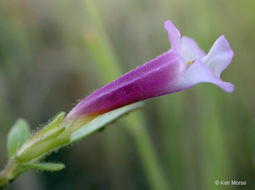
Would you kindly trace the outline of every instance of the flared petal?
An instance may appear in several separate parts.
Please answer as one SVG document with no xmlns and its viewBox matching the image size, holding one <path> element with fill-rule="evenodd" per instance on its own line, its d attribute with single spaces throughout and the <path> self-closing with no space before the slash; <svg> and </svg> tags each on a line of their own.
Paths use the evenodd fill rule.
<svg viewBox="0 0 255 190">
<path fill-rule="evenodd" d="M 171 46 L 171 48 L 175 51 L 180 53 L 181 51 L 181 36 L 179 31 L 175 26 L 170 20 L 167 20 L 165 23 L 165 29 L 166 29 L 168 33 L 169 39 Z"/>
<path fill-rule="evenodd" d="M 182 43 L 181 50 L 181 55 L 186 62 L 189 62 L 194 60 L 199 59 L 205 56 L 206 55 L 203 50 L 201 50 L 197 43 L 192 39 L 188 37 L 184 36 L 183 36 L 181 40 L 181 45 Z"/>
<path fill-rule="evenodd" d="M 182 90 L 188 88 L 189 88 L 199 83 L 204 83 L 202 82 L 208 83 L 212 83 L 216 85 L 222 89 L 226 92 L 229 93 L 233 92 L 234 88 L 233 84 L 230 84 L 232 83 L 222 81 L 219 77 L 217 77 L 214 73 L 206 64 L 199 60 L 198 60 L 189 66 L 189 67 L 185 72 L 181 78 L 177 79 L 176 86 L 177 86 L 181 89 L 178 90 Z"/>
<path fill-rule="evenodd" d="M 221 73 L 227 68 L 231 61 L 234 53 L 230 46 L 228 42 L 225 38 L 224 35 L 222 35 L 216 40 L 209 52 L 206 56 L 202 58 L 202 62 L 204 62 L 211 70 L 217 77 L 220 77 Z"/>
</svg>

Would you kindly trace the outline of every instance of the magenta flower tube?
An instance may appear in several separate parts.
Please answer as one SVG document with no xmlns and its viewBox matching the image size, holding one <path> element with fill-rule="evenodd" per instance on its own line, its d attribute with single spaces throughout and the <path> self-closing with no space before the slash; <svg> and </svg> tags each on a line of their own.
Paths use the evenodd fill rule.
<svg viewBox="0 0 255 190">
<path fill-rule="evenodd" d="M 230 93 L 234 90 L 234 86 L 230 83 L 222 81 L 220 78 L 221 73 L 230 63 L 233 56 L 233 52 L 224 36 L 218 38 L 207 55 L 199 47 L 192 39 L 185 36 L 181 38 L 180 33 L 171 21 L 165 21 L 165 28 L 168 32 L 169 38 L 171 45 L 171 49 L 156 58 L 141 66 L 133 70 L 109 84 L 99 89 L 84 99 L 77 105 L 75 106 L 67 116 L 66 119 L 85 118 L 91 119 L 99 115 L 124 106 L 150 98 L 183 90 L 202 82 L 213 83 L 222 89 L 226 92 Z"/>
</svg>

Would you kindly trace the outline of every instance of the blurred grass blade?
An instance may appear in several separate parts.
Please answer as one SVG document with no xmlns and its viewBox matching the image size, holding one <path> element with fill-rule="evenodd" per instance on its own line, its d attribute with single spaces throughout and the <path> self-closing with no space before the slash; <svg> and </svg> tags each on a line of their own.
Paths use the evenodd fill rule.
<svg viewBox="0 0 255 190">
<path fill-rule="evenodd" d="M 25 168 L 23 169 L 35 169 L 47 171 L 59 171 L 65 168 L 65 165 L 62 163 L 25 163 L 21 165 Z"/>
<path fill-rule="evenodd" d="M 129 105 L 122 108 L 117 109 L 99 116 L 79 129 L 73 133 L 70 140 L 70 144 L 88 136 L 89 135 L 99 130 L 104 127 L 108 124 L 114 121 L 125 114 L 143 106 L 143 103 L 141 102 L 138 103 Z"/>
<path fill-rule="evenodd" d="M 83 0 L 85 10 L 90 22 L 89 21 L 90 28 L 94 34 L 85 36 L 86 43 L 95 62 L 95 64 L 100 75 L 104 81 L 111 81 L 117 78 L 122 75 L 120 64 L 120 62 L 109 37 L 103 25 L 102 20 L 98 11 L 95 1 L 91 0 Z M 167 190 L 171 189 L 169 181 L 165 176 L 163 172 L 155 150 L 154 151 L 153 143 L 150 137 L 144 122 L 142 122 L 144 116 L 141 112 L 139 116 L 136 115 L 128 117 L 132 119 L 124 120 L 125 124 L 130 133 L 134 138 L 135 142 L 137 145 L 138 151 L 143 162 L 142 163 L 146 172 L 151 189 L 156 190 Z M 111 151 L 116 144 L 110 144 L 109 139 L 108 141 Z M 134 127 L 134 123 L 139 123 L 139 128 Z M 110 138 L 112 138 L 114 133 L 112 133 Z M 112 161 L 114 159 L 111 157 Z M 144 149 L 142 148 L 147 147 Z"/>
<path fill-rule="evenodd" d="M 16 153 L 17 151 L 26 140 L 30 137 L 31 133 L 29 125 L 24 119 L 18 119 L 14 125 L 12 127 L 8 135 L 7 145 L 8 153 L 9 158 L 13 157 Z"/>
</svg>

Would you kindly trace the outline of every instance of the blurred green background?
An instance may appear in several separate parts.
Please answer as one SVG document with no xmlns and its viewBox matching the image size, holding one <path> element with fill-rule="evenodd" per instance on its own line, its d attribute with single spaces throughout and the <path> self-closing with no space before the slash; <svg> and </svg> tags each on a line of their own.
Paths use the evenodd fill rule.
<svg viewBox="0 0 255 190">
<path fill-rule="evenodd" d="M 58 0 L 0 0 L 0 164 L 1 170 L 7 162 L 6 139 L 8 131 L 17 118 L 22 117 L 28 120 L 34 131 L 58 112 L 70 110 L 77 101 L 112 80 L 110 73 L 118 68 L 107 66 L 107 60 L 114 60 L 124 73 L 148 61 L 169 49 L 168 35 L 163 26 L 166 19 L 171 19 L 184 35 L 190 36 L 197 41 L 203 50 L 208 51 L 212 44 L 221 34 L 224 33 L 235 53 L 232 65 L 223 73 L 222 78 L 235 84 L 234 94 L 227 94 L 212 84 L 201 84 L 189 90 L 145 101 L 144 109 L 133 114 L 145 114 L 145 124 L 160 166 L 170 189 L 175 190 L 255 189 L 255 98 L 255 61 L 255 24 L 255 1 L 247 0 L 153 0 L 80 0 L 76 1 Z M 21 176 L 9 189 L 29 190 L 68 189 L 82 190 L 91 189 L 129 190 L 142 189 L 154 189 L 143 165 L 145 161 L 141 158 L 132 134 L 122 122 L 118 121 L 105 130 L 50 156 L 49 160 L 64 162 L 67 166 L 65 170 L 55 173 L 29 172 Z M 247 182 L 247 186 L 216 186 L 214 180 L 238 180 Z M 95 8 L 88 7 L 91 2 Z M 107 42 L 100 45 L 100 40 Z"/>
</svg>

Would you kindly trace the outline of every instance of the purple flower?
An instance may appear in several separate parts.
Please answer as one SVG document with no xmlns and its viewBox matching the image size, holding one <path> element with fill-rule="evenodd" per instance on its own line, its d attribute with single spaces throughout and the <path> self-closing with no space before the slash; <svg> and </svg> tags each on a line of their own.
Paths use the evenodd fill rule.
<svg viewBox="0 0 255 190">
<path fill-rule="evenodd" d="M 171 49 L 156 58 L 141 66 L 135 69 L 116 80 L 96 91 L 84 99 L 77 105 L 72 110 L 68 115 L 66 119 L 76 118 L 77 116 L 89 119 L 93 118 L 96 116 L 130 104 L 150 98 L 183 90 L 203 82 L 215 84 L 226 92 L 230 93 L 234 90 L 234 86 L 231 83 L 222 81 L 220 78 L 222 71 L 225 70 L 230 63 L 233 56 L 233 52 L 228 42 L 222 34 L 215 42 L 207 55 L 199 47 L 192 39 L 185 36 L 181 38 L 180 33 L 171 21 L 165 21 L 165 28 L 168 32 L 169 38 L 171 45 Z"/>
</svg>

